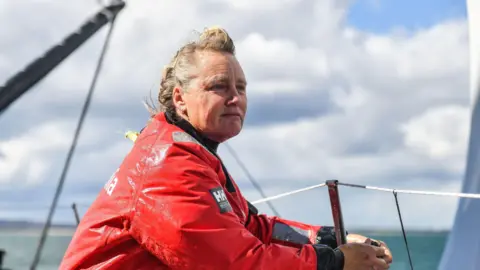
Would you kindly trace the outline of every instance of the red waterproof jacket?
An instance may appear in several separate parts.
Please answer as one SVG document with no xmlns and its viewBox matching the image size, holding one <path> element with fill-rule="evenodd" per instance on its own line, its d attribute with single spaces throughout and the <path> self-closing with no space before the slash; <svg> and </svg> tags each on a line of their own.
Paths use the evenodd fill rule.
<svg viewBox="0 0 480 270">
<path fill-rule="evenodd" d="M 82 219 L 64 256 L 60 269 L 150 269 L 287 269 L 330 270 L 343 269 L 343 254 L 325 245 L 314 245 L 319 227 L 257 214 L 255 208 L 247 202 L 216 154 L 215 149 L 185 121 L 175 122 L 167 115 L 160 112 L 142 132 L 121 165 L 105 186 Z"/>
</svg>

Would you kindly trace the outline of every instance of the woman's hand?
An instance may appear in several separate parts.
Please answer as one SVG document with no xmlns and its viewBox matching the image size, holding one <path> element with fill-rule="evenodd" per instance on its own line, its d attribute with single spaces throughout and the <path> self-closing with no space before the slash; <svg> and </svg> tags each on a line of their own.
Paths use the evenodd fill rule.
<svg viewBox="0 0 480 270">
<path fill-rule="evenodd" d="M 347 243 L 361 243 L 372 244 L 376 246 L 378 246 L 384 249 L 385 253 L 382 259 L 384 259 L 387 264 L 391 264 L 393 260 L 392 254 L 390 250 L 384 242 L 382 241 L 377 240 L 369 238 L 365 236 L 357 234 L 348 234 L 347 237 Z"/>
<path fill-rule="evenodd" d="M 366 243 L 348 243 L 337 247 L 343 252 L 344 258 L 344 270 L 380 270 L 389 269 L 389 264 L 381 257 L 385 256 L 385 251 L 383 248 L 374 246 Z"/>
</svg>

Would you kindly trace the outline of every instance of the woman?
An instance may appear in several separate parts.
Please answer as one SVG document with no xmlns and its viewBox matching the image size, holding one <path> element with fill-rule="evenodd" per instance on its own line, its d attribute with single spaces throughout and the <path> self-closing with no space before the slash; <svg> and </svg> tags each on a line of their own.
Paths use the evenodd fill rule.
<svg viewBox="0 0 480 270">
<path fill-rule="evenodd" d="M 247 107 L 246 78 L 235 56 L 234 43 L 224 29 L 214 28 L 205 31 L 198 41 L 183 46 L 165 69 L 159 95 L 162 110 L 154 115 L 146 127 L 136 139 L 134 146 L 114 175 L 107 183 L 83 218 L 64 257 L 60 269 L 333 269 L 387 269 L 391 259 L 388 248 L 369 245 L 367 238 L 357 235 L 349 236 L 350 242 L 368 242 L 364 243 L 351 243 L 337 247 L 330 227 L 313 226 L 258 214 L 256 209 L 247 202 L 216 153 L 219 144 L 235 136 L 241 131 Z"/>
</svg>

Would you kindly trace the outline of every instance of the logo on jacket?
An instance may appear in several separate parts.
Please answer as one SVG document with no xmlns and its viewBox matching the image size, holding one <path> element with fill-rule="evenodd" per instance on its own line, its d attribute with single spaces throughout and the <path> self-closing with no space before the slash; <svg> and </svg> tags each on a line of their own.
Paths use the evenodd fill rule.
<svg viewBox="0 0 480 270">
<path fill-rule="evenodd" d="M 218 188 L 210 189 L 210 193 L 211 193 L 218 206 L 220 210 L 220 213 L 224 213 L 227 212 L 232 211 L 232 208 L 230 204 L 222 187 L 216 187 Z"/>
<path fill-rule="evenodd" d="M 111 196 L 118 182 L 117 174 L 119 170 L 118 168 L 113 175 L 110 178 L 104 186 L 104 190 L 106 191 L 109 196 Z"/>
</svg>

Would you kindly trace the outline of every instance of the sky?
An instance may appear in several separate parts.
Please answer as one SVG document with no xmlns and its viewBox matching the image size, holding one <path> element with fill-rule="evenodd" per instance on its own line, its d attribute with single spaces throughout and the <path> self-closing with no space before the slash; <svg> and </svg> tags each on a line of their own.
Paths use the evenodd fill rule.
<svg viewBox="0 0 480 270">
<path fill-rule="evenodd" d="M 193 30 L 201 31 L 204 27 L 219 25 L 227 29 L 236 42 L 237 56 L 249 80 L 247 120 L 242 133 L 228 142 L 269 197 L 274 195 L 335 179 L 349 183 L 401 189 L 459 192 L 464 172 L 469 128 L 469 85 L 468 34 L 464 1 L 443 0 L 429 1 L 371 0 L 358 1 L 336 0 L 266 0 L 256 3 L 252 1 L 135 0 L 129 2 L 118 18 L 108 53 L 55 216 L 55 222 L 74 223 L 74 216 L 70 206 L 75 201 L 82 215 L 131 148 L 131 142 L 122 137 L 125 130 L 141 130 L 149 116 L 141 102 L 146 98 L 156 96 L 163 68 L 181 45 L 193 37 Z M 106 26 L 50 74 L 0 116 L 0 183 L 0 219 L 45 220 L 106 33 Z M 0 79 L 2 83 L 77 28 L 100 8 L 95 0 L 69 2 L 38 0 L 34 1 L 0 1 L 0 25 L 7 26 L 0 28 Z M 346 228 L 400 229 L 393 194 L 342 187 L 340 193 Z M 400 194 L 399 200 L 406 229 L 448 229 L 452 224 L 457 203 L 455 198 Z M 272 201 L 282 218 L 317 224 L 333 224 L 327 190 L 322 188 Z M 247 199 L 254 200 L 262 198 L 225 146 L 220 146 L 219 153 Z M 263 213 L 273 214 L 266 204 L 257 205 Z"/>
</svg>

